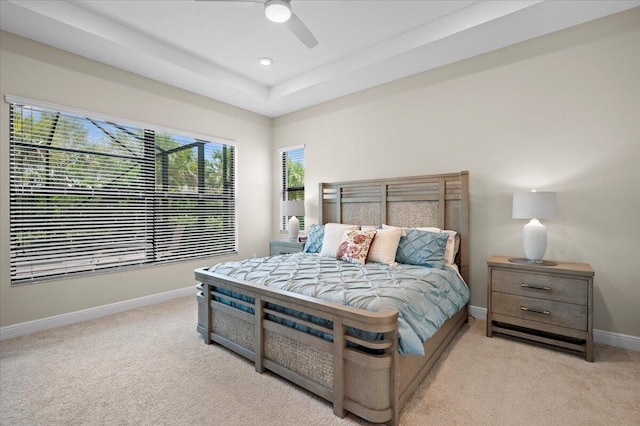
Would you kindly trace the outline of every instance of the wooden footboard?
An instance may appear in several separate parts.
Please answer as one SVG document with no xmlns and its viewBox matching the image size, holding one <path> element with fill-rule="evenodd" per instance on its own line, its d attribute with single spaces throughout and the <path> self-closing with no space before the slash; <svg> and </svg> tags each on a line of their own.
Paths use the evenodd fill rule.
<svg viewBox="0 0 640 426">
<path fill-rule="evenodd" d="M 282 291 L 271 289 L 212 273 L 203 268 L 196 270 L 196 278 L 200 281 L 198 298 L 199 316 L 198 329 L 207 344 L 215 342 L 253 361 L 257 372 L 267 369 L 331 402 L 336 415 L 342 417 L 349 411 L 371 422 L 398 425 L 399 412 L 466 318 L 466 309 L 462 310 L 425 344 L 427 356 L 400 355 L 398 348 L 398 312 L 392 311 L 377 313 L 344 306 Z M 327 327 L 299 318 L 301 313 L 330 321 L 331 326 Z M 380 340 L 369 340 L 359 336 L 355 329 L 382 335 Z M 301 326 L 324 333 L 327 338 L 319 337 L 292 327 Z M 233 292 L 233 297 L 223 294 L 225 290 Z M 298 314 L 280 312 L 285 308 Z"/>
</svg>

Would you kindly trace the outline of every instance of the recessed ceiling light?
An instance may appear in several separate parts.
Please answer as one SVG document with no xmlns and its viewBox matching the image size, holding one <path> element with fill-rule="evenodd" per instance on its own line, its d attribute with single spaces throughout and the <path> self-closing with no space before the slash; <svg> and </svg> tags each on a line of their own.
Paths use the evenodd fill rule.
<svg viewBox="0 0 640 426">
<path fill-rule="evenodd" d="M 270 0 L 265 3 L 265 14 L 268 19 L 273 22 L 280 23 L 285 22 L 289 20 L 292 14 L 291 8 L 288 1 L 280 0 Z"/>
<path fill-rule="evenodd" d="M 272 65 L 273 61 L 271 58 L 266 57 L 263 57 L 259 58 L 259 63 L 263 66 L 267 67 L 271 65 Z"/>
</svg>

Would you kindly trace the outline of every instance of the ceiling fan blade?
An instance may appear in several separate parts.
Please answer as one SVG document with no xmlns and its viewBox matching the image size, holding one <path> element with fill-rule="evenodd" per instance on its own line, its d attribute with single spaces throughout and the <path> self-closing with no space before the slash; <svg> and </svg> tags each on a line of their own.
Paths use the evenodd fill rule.
<svg viewBox="0 0 640 426">
<path fill-rule="evenodd" d="M 295 13 L 292 13 L 291 17 L 286 23 L 289 29 L 309 48 L 315 47 L 319 43 L 315 37 L 308 28 L 298 17 Z"/>
</svg>

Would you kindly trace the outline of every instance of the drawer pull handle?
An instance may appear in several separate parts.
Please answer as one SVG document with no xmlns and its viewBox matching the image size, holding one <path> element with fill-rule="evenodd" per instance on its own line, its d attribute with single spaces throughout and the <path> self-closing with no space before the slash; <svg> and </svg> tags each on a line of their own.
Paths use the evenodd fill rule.
<svg viewBox="0 0 640 426">
<path fill-rule="evenodd" d="M 521 287 L 526 288 L 537 290 L 540 290 L 551 291 L 551 288 L 547 286 L 541 286 L 531 285 L 523 283 L 521 283 Z"/>
<path fill-rule="evenodd" d="M 550 315 L 551 313 L 550 311 L 542 310 L 531 309 L 525 306 L 521 306 L 520 309 L 523 311 L 542 314 L 546 315 Z"/>
</svg>

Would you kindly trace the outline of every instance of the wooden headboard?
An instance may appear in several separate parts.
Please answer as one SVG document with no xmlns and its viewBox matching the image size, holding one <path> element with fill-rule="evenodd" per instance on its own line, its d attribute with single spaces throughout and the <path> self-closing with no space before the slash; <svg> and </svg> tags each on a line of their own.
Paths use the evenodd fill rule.
<svg viewBox="0 0 640 426">
<path fill-rule="evenodd" d="M 321 223 L 347 223 L 359 225 L 373 225 L 378 226 L 385 224 L 402 227 L 435 227 L 457 231 L 460 236 L 460 247 L 456 260 L 463 278 L 469 284 L 469 171 L 453 173 L 396 178 L 355 181 L 319 184 L 319 199 L 320 212 L 319 219 Z"/>
</svg>

